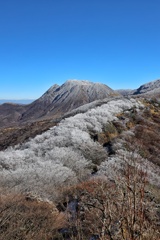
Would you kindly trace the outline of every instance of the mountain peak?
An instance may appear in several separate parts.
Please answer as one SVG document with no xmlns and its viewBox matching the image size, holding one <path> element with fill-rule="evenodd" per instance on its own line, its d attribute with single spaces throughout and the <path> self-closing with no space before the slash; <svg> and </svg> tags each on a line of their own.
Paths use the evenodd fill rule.
<svg viewBox="0 0 160 240">
<path fill-rule="evenodd" d="M 59 85 L 55 84 L 49 88 L 39 99 L 40 100 L 45 101 L 43 100 L 48 101 L 52 101 L 53 95 L 53 94 L 59 87 Z"/>
<path fill-rule="evenodd" d="M 74 79 L 70 79 L 68 80 L 63 84 L 68 84 L 68 83 L 80 85 L 103 85 L 107 86 L 107 85 L 97 82 L 92 82 L 88 80 L 80 80 Z"/>
<path fill-rule="evenodd" d="M 78 107 L 96 100 L 102 99 L 116 95 L 118 95 L 110 88 L 106 85 L 98 83 L 94 83 L 86 80 L 80 80 L 72 79 L 67 81 L 63 84 L 64 85 L 59 86 L 56 84 L 51 87 L 38 99 L 29 106 L 31 106 L 24 114 L 21 120 L 26 120 L 44 117 L 48 116 L 53 117 L 57 117 L 61 116 L 70 111 Z"/>
<path fill-rule="evenodd" d="M 80 80 L 74 79 L 70 79 L 68 80 L 63 84 L 67 84 L 78 85 L 93 85 L 94 83 L 87 80 Z"/>
</svg>

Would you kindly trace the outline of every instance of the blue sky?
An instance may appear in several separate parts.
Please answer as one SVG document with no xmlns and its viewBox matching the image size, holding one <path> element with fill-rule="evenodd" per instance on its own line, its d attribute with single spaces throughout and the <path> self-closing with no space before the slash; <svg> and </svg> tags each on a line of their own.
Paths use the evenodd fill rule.
<svg viewBox="0 0 160 240">
<path fill-rule="evenodd" d="M 129 88 L 134 89 L 147 82 L 160 78 L 160 1 L 158 0 L 22 0 L 0 0 L 0 99 L 5 98 L 13 99 L 26 98 L 38 98 L 51 86 L 56 83 L 60 84 L 64 83 L 67 79 L 72 79 L 87 80 L 95 82 L 101 82 L 109 86 L 114 89 Z"/>
</svg>

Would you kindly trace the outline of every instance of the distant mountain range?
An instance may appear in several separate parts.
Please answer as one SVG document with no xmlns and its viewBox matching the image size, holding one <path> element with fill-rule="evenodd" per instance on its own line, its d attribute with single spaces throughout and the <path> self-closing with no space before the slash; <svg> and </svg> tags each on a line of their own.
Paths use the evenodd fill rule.
<svg viewBox="0 0 160 240">
<path fill-rule="evenodd" d="M 57 117 L 61 116 L 65 113 L 85 104 L 92 102 L 99 99 L 103 99 L 109 97 L 117 95 L 113 90 L 106 85 L 99 83 L 94 83 L 87 81 L 67 80 L 69 81 L 65 82 L 62 86 L 60 86 L 56 84 L 54 85 L 38 99 L 29 105 L 29 107 L 23 114 L 20 120 L 23 121 L 35 119 L 45 117 Z"/>
<path fill-rule="evenodd" d="M 133 90 L 129 89 L 121 89 L 117 90 L 118 93 L 124 96 L 133 95 L 151 95 L 156 97 L 158 95 L 159 97 L 160 91 L 160 79 L 154 81 L 152 81 L 148 83 L 142 85 L 138 88 Z"/>
<path fill-rule="evenodd" d="M 0 104 L 7 103 L 23 104 L 29 104 L 33 102 L 35 100 L 33 99 L 16 99 L 18 100 L 12 99 L 0 99 Z"/>
<path fill-rule="evenodd" d="M 67 80 L 64 84 L 60 86 L 56 84 L 49 88 L 41 97 L 31 103 L 27 102 L 33 100 L 24 100 L 21 104 L 13 103 L 5 103 L 0 106 L 0 127 L 9 126 L 16 124 L 22 123 L 31 122 L 47 119 L 54 119 L 59 118 L 79 107 L 97 100 L 108 98 L 112 98 L 118 96 L 136 96 L 141 95 L 160 96 L 160 79 L 143 85 L 135 90 L 121 90 L 115 91 L 108 87 L 107 85 L 99 83 L 95 83 L 87 81 L 71 80 Z M 24 103 L 28 103 L 25 106 Z M 11 100 L 7 101 L 10 102 Z"/>
<path fill-rule="evenodd" d="M 0 106 L 0 127 L 11 125 L 14 123 L 18 123 L 29 122 L 42 119 L 51 118 L 57 118 L 62 116 L 66 113 L 78 107 L 96 100 L 102 99 L 119 95 L 118 93 L 117 93 L 106 85 L 99 83 L 93 83 L 88 81 L 68 80 L 64 84 L 60 86 L 56 84 L 50 88 L 38 99 L 31 103 L 27 105 L 21 105 L 10 103 L 5 103 Z"/>
</svg>

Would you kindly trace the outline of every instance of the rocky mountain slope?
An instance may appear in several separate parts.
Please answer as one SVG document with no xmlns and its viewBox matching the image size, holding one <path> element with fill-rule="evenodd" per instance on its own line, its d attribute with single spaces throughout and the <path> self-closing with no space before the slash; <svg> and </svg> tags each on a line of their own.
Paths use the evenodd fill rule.
<svg viewBox="0 0 160 240">
<path fill-rule="evenodd" d="M 60 86 L 55 84 L 38 99 L 32 103 L 27 105 L 5 104 L 0 105 L 0 127 L 11 126 L 17 124 L 36 121 L 49 118 L 54 119 L 62 116 L 66 113 L 74 109 L 87 103 L 89 103 L 99 99 L 109 98 L 117 95 L 119 95 L 106 85 L 98 83 L 94 83 L 86 81 L 70 80 Z"/>
<path fill-rule="evenodd" d="M 65 113 L 70 111 L 78 107 L 87 103 L 89 103 L 99 99 L 103 99 L 112 96 L 116 95 L 116 93 L 106 85 L 98 83 L 94 83 L 86 81 L 69 80 L 61 86 L 55 85 L 54 85 L 41 97 L 32 103 L 27 110 L 23 114 L 21 118 L 21 121 L 31 120 L 33 119 L 51 117 L 57 117 L 61 116 Z"/>
<path fill-rule="evenodd" d="M 160 79 L 157 80 L 153 81 L 152 81 L 148 83 L 142 85 L 138 88 L 133 90 L 127 89 L 121 89 L 117 90 L 118 93 L 124 96 L 139 96 L 141 95 L 145 97 L 145 96 L 158 97 L 156 96 L 160 97 Z"/>
<path fill-rule="evenodd" d="M 5 103 L 1 105 L 0 106 L 0 128 L 3 127 L 12 125 L 14 123 L 18 123 L 18 122 L 20 118 L 24 111 L 25 112 L 27 110 L 28 106 L 26 105 L 22 105 L 10 103 Z"/>
<path fill-rule="evenodd" d="M 140 86 L 140 87 L 133 92 L 134 95 L 141 94 L 150 94 L 159 93 L 160 91 L 160 79 L 153 81 Z"/>
</svg>

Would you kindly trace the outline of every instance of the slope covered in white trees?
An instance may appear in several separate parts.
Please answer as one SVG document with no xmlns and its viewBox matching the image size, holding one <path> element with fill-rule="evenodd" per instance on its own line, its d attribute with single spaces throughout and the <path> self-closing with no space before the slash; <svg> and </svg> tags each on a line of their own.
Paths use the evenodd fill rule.
<svg viewBox="0 0 160 240">
<path fill-rule="evenodd" d="M 102 175 L 113 174 L 110 167 L 115 163 L 121 165 L 120 159 L 124 158 L 125 152 L 123 149 L 121 151 L 122 143 L 117 141 L 117 147 L 121 153 L 121 157 L 117 155 L 109 157 L 105 148 L 98 142 L 93 140 L 92 136 L 103 131 L 107 123 L 117 119 L 117 115 L 124 111 L 128 111 L 133 108 L 140 112 L 144 107 L 142 103 L 137 101 L 134 99 L 115 99 L 103 104 L 100 106 L 90 109 L 84 113 L 80 113 L 62 120 L 58 126 L 54 127 L 42 134 L 37 136 L 25 143 L 12 147 L 0 152 L 0 177 L 1 185 L 11 189 L 13 188 L 24 192 L 32 191 L 37 193 L 42 196 L 49 197 L 54 197 L 55 189 L 68 184 L 74 184 L 81 180 L 83 180 L 90 176 L 93 168 L 98 165 L 99 172 L 96 174 L 104 174 Z M 157 177 L 156 172 L 154 177 Z"/>
</svg>

